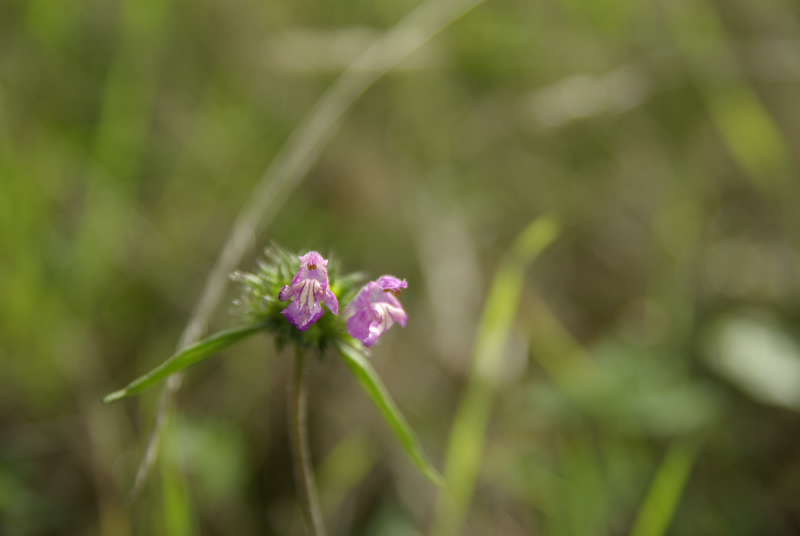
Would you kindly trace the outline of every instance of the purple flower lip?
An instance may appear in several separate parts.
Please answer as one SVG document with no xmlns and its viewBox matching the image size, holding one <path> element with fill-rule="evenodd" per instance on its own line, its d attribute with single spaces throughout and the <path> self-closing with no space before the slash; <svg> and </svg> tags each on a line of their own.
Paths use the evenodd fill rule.
<svg viewBox="0 0 800 536">
<path fill-rule="evenodd" d="M 407 288 L 408 285 L 405 279 L 401 280 L 392 276 L 386 275 L 388 276 L 383 276 L 376 281 L 375 283 L 379 286 L 385 291 L 389 291 L 394 292 L 396 296 L 399 295 L 402 289 Z"/>
<path fill-rule="evenodd" d="M 281 313 L 299 330 L 304 331 L 318 320 L 323 314 L 321 303 L 325 304 L 333 314 L 338 314 L 338 300 L 329 287 L 327 268 L 328 261 L 315 251 L 311 251 L 305 255 L 299 257 L 302 265 L 290 284 L 283 287 L 279 294 L 279 301 L 285 301 L 293 298 L 292 303 Z"/>
<path fill-rule="evenodd" d="M 400 280 L 392 276 L 384 276 L 364 286 L 354 300 L 347 308 L 346 313 L 349 317 L 347 321 L 347 329 L 351 336 L 360 340 L 366 346 L 370 347 L 396 322 L 405 328 L 407 321 L 407 314 L 397 299 L 402 289 L 408 286 L 405 280 Z"/>
</svg>

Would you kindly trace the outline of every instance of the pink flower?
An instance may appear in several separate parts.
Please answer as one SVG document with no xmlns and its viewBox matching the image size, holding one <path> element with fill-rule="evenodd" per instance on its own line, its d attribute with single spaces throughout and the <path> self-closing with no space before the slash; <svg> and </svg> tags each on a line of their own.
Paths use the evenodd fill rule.
<svg viewBox="0 0 800 536">
<path fill-rule="evenodd" d="M 298 258 L 302 261 L 301 267 L 290 284 L 283 287 L 279 294 L 279 301 L 285 301 L 293 297 L 295 299 L 282 313 L 298 330 L 304 331 L 321 317 L 323 313 L 321 303 L 325 304 L 333 314 L 338 314 L 338 300 L 329 287 L 327 268 L 328 261 L 315 251 L 312 251 Z"/>
<path fill-rule="evenodd" d="M 397 297 L 403 288 L 407 288 L 407 282 L 391 276 L 384 276 L 364 286 L 354 300 L 346 309 L 346 313 L 349 317 L 347 321 L 347 329 L 351 336 L 360 340 L 365 346 L 370 347 L 396 322 L 405 328 L 407 320 L 407 315 Z"/>
</svg>

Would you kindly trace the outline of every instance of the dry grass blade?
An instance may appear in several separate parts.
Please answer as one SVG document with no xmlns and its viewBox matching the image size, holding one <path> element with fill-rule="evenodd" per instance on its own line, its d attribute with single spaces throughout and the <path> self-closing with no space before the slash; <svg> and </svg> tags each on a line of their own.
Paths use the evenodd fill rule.
<svg viewBox="0 0 800 536">
<path fill-rule="evenodd" d="M 202 338 L 209 321 L 224 295 L 229 273 L 235 269 L 258 231 L 263 230 L 274 218 L 279 209 L 313 164 L 333 134 L 347 110 L 372 84 L 410 54 L 450 24 L 485 0 L 428 0 L 418 7 L 386 34 L 375 42 L 351 64 L 325 93 L 298 126 L 262 176 L 249 203 L 243 207 L 225 244 L 206 280 L 203 291 L 191 318 L 183 333 L 178 348 L 179 352 Z M 129 502 L 137 497 L 158 457 L 159 439 L 182 381 L 182 373 L 177 373 L 170 377 L 164 390 L 145 454 L 139 466 Z"/>
</svg>

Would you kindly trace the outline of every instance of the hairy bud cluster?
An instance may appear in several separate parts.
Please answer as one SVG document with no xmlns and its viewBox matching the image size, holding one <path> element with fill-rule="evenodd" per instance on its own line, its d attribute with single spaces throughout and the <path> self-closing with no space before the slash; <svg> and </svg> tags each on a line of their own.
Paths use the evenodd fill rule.
<svg viewBox="0 0 800 536">
<path fill-rule="evenodd" d="M 370 348 L 395 322 L 406 327 L 407 315 L 398 299 L 402 289 L 407 288 L 407 282 L 391 276 L 384 276 L 367 284 L 356 293 L 356 285 L 362 278 L 360 273 L 339 277 L 337 267 L 314 250 L 301 256 L 295 256 L 278 247 L 272 247 L 266 250 L 266 258 L 258 263 L 258 270 L 254 273 L 235 272 L 230 277 L 243 285 L 242 295 L 234 302 L 237 312 L 262 325 L 273 334 L 279 347 L 291 342 L 307 347 L 317 348 L 320 352 L 340 339 L 348 338 L 347 333 Z M 339 300 L 349 303 L 341 318 L 339 314 Z M 331 314 L 324 314 L 323 304 Z"/>
</svg>

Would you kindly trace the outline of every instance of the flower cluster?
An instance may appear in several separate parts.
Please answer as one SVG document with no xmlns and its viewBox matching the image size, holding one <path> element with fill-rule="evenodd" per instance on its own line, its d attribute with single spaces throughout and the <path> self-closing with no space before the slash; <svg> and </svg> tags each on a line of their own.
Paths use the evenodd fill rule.
<svg viewBox="0 0 800 536">
<path fill-rule="evenodd" d="M 279 346 L 291 341 L 306 346 L 315 346 L 322 350 L 333 340 L 342 338 L 344 329 L 354 338 L 370 348 L 395 322 L 406 327 L 407 315 L 398 299 L 402 289 L 407 288 L 407 282 L 388 275 L 366 284 L 356 293 L 356 282 L 361 279 L 359 274 L 338 278 L 335 269 L 329 270 L 329 261 L 314 250 L 296 258 L 280 248 L 274 247 L 267 251 L 267 262 L 259 261 L 259 271 L 254 274 L 235 272 L 231 278 L 244 284 L 244 293 L 235 303 L 243 314 L 247 315 L 273 333 Z M 343 318 L 338 318 L 340 299 L 350 304 L 344 310 Z M 333 314 L 325 316 L 323 305 Z"/>
</svg>

